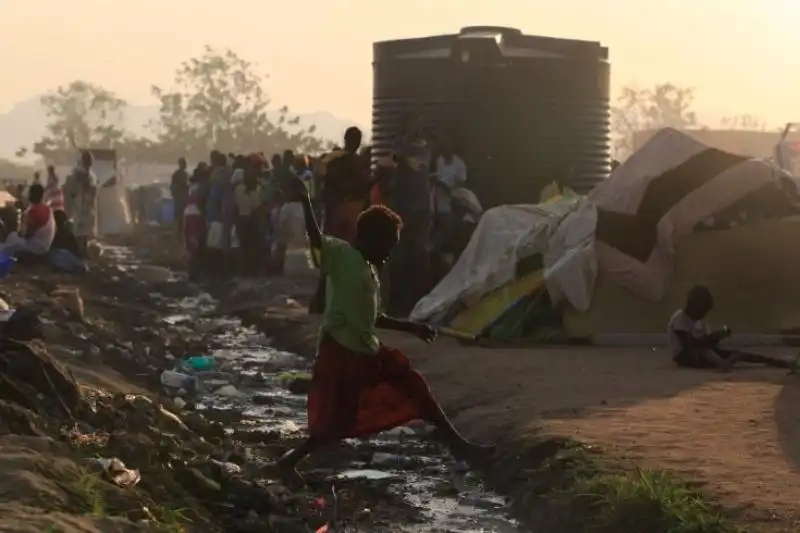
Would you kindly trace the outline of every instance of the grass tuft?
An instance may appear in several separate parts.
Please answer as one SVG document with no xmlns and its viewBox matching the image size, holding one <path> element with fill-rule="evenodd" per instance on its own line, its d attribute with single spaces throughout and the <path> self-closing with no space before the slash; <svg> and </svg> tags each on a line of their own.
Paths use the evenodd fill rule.
<svg viewBox="0 0 800 533">
<path fill-rule="evenodd" d="M 71 488 L 73 492 L 82 502 L 88 509 L 91 514 L 98 517 L 106 516 L 106 507 L 105 502 L 100 484 L 102 481 L 99 476 L 87 471 L 82 471 L 79 477 L 72 483 Z"/>
<path fill-rule="evenodd" d="M 709 503 L 699 492 L 669 473 L 649 469 L 623 470 L 596 451 L 569 440 L 568 441 L 542 441 L 530 456 L 539 458 L 538 467 L 528 471 L 529 483 L 522 490 L 526 495 L 521 503 L 522 510 L 539 526 L 566 528 L 577 533 L 639 533 L 744 533 L 744 529 L 731 523 L 716 506 Z"/>
<path fill-rule="evenodd" d="M 600 473 L 591 477 L 578 479 L 572 489 L 573 494 L 588 498 L 596 512 L 593 522 L 599 531 L 635 531 L 644 530 L 661 533 L 732 533 L 738 530 L 706 502 L 700 493 L 691 489 L 671 475 L 664 472 L 640 469 L 631 473 Z"/>
</svg>

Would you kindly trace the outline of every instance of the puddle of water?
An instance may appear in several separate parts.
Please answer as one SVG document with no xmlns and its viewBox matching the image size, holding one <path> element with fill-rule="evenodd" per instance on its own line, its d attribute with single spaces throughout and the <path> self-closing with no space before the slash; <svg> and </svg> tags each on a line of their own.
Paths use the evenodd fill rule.
<svg viewBox="0 0 800 533">
<path fill-rule="evenodd" d="M 396 477 L 389 473 L 379 470 L 361 469 L 345 470 L 332 477 L 339 479 L 347 479 L 351 480 L 355 479 L 374 480 L 387 480 Z"/>
<path fill-rule="evenodd" d="M 484 489 L 480 482 L 469 474 L 461 475 L 464 469 L 422 438 L 428 429 L 415 426 L 396 428 L 367 441 L 348 439 L 359 456 L 342 470 L 328 473 L 329 477 L 354 483 L 380 483 L 388 486 L 391 491 L 422 512 L 426 523 L 401 528 L 401 531 L 435 533 L 518 533 L 522 531 L 516 522 L 508 517 L 508 508 L 503 498 Z M 224 347 L 211 352 L 219 364 L 219 374 L 210 377 L 213 391 L 228 386 L 224 373 L 244 380 L 244 384 L 234 381 L 242 395 L 238 397 L 210 395 L 201 400 L 196 409 L 241 410 L 242 423 L 227 428 L 226 432 L 276 432 L 290 436 L 301 436 L 307 427 L 305 396 L 290 393 L 285 387 L 286 373 L 308 371 L 308 361 L 294 354 L 269 348 L 269 339 L 251 329 L 243 328 L 237 320 L 210 318 L 198 318 L 199 308 L 214 309 L 215 303 L 209 295 L 171 302 L 175 314 L 164 321 L 177 330 L 189 326 L 195 331 L 213 327 L 216 339 Z"/>
<path fill-rule="evenodd" d="M 191 321 L 192 317 L 189 315 L 172 315 L 166 317 L 162 319 L 163 322 L 170 325 L 176 325 L 187 322 Z"/>
</svg>

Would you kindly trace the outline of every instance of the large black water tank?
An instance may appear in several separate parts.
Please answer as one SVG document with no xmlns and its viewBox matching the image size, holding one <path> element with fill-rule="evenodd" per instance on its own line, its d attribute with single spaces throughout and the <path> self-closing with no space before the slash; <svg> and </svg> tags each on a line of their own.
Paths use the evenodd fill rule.
<svg viewBox="0 0 800 533">
<path fill-rule="evenodd" d="M 451 136 L 469 166 L 469 185 L 485 205 L 537 202 L 542 187 L 557 177 L 571 173 L 571 186 L 579 192 L 586 192 L 609 174 L 609 97 L 610 85 L 608 49 L 595 42 L 522 35 L 519 30 L 495 27 L 471 27 L 462 29 L 459 34 L 380 42 L 373 44 L 373 154 L 376 159 L 390 154 L 392 140 L 398 134 L 403 118 L 411 111 L 421 111 L 429 137 Z"/>
</svg>

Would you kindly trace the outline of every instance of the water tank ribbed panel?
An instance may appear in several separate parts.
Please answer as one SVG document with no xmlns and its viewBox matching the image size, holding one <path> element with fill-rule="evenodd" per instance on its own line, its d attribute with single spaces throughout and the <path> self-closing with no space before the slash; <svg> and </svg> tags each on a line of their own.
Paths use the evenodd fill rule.
<svg viewBox="0 0 800 533">
<path fill-rule="evenodd" d="M 541 188 L 555 178 L 568 181 L 567 185 L 585 193 L 609 174 L 609 74 L 608 51 L 598 43 L 523 35 L 519 30 L 490 27 L 464 28 L 459 34 L 375 43 L 373 70 L 373 154 L 376 158 L 390 154 L 392 141 L 399 132 L 403 118 L 411 111 L 421 111 L 429 139 L 435 144 L 439 136 L 451 136 L 469 167 L 469 185 L 485 205 L 537 202 Z"/>
</svg>

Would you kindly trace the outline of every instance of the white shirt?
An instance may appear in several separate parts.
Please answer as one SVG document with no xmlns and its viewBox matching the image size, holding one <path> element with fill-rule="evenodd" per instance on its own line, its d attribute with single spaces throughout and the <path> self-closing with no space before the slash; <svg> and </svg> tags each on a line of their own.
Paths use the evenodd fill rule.
<svg viewBox="0 0 800 533">
<path fill-rule="evenodd" d="M 667 331 L 668 337 L 668 344 L 673 357 L 678 355 L 683 351 L 684 347 L 677 335 L 676 332 L 684 332 L 689 334 L 696 338 L 700 338 L 705 336 L 710 332 L 704 320 L 693 320 L 682 310 L 678 310 L 673 314 L 668 323 Z"/>
<path fill-rule="evenodd" d="M 448 164 L 443 156 L 439 156 L 437 160 L 437 181 L 441 182 L 448 186 L 450 189 L 460 187 L 465 183 L 467 176 L 467 167 L 463 160 L 459 157 L 454 155 Z M 452 202 L 449 194 L 440 187 L 434 186 L 435 208 L 436 213 L 448 213 L 452 212 Z"/>
</svg>

